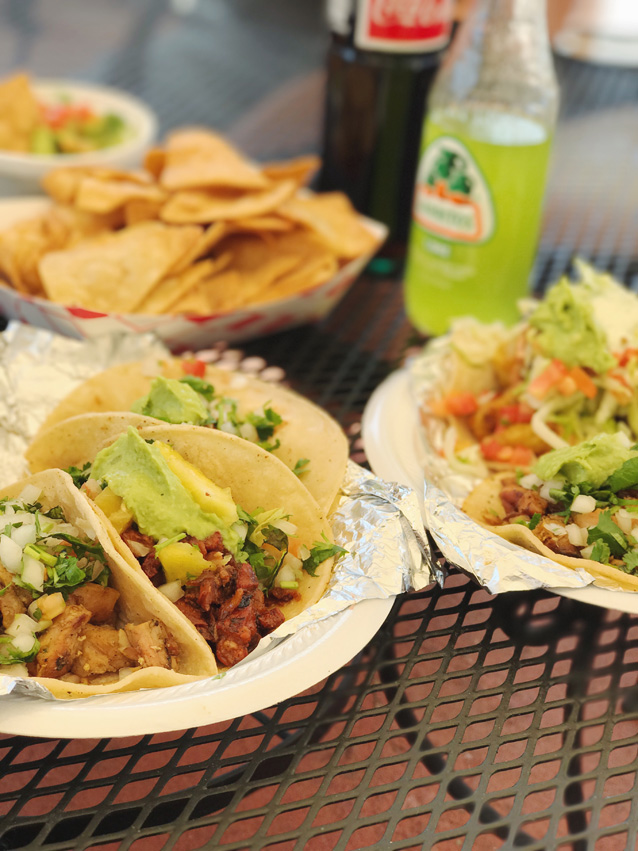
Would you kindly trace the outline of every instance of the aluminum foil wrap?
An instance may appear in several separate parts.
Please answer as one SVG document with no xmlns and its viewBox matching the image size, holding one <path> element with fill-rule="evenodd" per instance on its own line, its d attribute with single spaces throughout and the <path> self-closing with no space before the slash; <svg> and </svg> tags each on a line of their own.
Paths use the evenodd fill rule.
<svg viewBox="0 0 638 851">
<path fill-rule="evenodd" d="M 245 661 L 260 656 L 271 647 L 308 626 L 337 613 L 362 600 L 388 598 L 409 590 L 420 590 L 435 580 L 442 581 L 440 570 L 433 562 L 416 494 L 408 487 L 384 482 L 350 460 L 347 468 L 338 505 L 330 519 L 336 542 L 347 551 L 337 562 L 328 590 L 317 603 L 264 638 Z M 0 337 L 0 488 L 28 474 L 24 454 L 27 446 L 50 411 L 76 386 L 103 369 L 123 362 L 167 355 L 169 351 L 152 336 L 108 336 L 89 341 L 78 341 L 13 322 Z M 56 700 L 48 690 L 31 680 L 4 676 L 0 668 L 0 694 L 26 694 Z M 241 360 L 241 353 L 227 351 L 225 357 L 226 366 L 252 368 L 254 359 Z M 204 353 L 210 360 L 216 359 L 223 349 Z"/>
<path fill-rule="evenodd" d="M 582 588 L 592 583 L 595 579 L 583 569 L 573 570 L 506 541 L 469 518 L 460 508 L 464 500 L 481 479 L 454 468 L 446 459 L 444 449 L 447 429 L 442 420 L 431 419 L 420 431 L 417 442 L 417 451 L 424 474 L 424 521 L 444 556 L 452 563 L 473 576 L 492 593 L 548 588 Z M 440 397 L 450 385 L 453 366 L 451 346 L 446 336 L 433 341 L 420 353 L 410 358 L 407 363 L 412 398 L 419 407 L 431 397 Z M 604 587 L 616 590 L 621 586 L 605 582 Z M 597 579 L 597 585 L 603 585 L 603 580 Z"/>
</svg>

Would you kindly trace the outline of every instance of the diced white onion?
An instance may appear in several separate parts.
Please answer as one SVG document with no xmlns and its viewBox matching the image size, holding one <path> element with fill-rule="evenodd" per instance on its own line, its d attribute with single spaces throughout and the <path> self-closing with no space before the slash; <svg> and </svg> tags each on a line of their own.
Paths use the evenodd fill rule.
<svg viewBox="0 0 638 851">
<path fill-rule="evenodd" d="M 35 515 L 28 512 L 16 511 L 12 517 L 11 522 L 14 523 L 20 522 L 24 525 L 31 525 L 35 526 L 36 519 Z"/>
<path fill-rule="evenodd" d="M 30 505 L 38 501 L 41 494 L 41 488 L 33 484 L 29 484 L 24 487 L 18 498 L 21 501 Z"/>
<path fill-rule="evenodd" d="M 543 498 L 547 500 L 551 500 L 550 490 L 561 490 L 564 486 L 564 482 L 557 480 L 550 480 L 543 484 L 540 490 L 540 494 Z"/>
<path fill-rule="evenodd" d="M 0 561 L 8 571 L 15 574 L 19 572 L 21 564 L 23 551 L 19 545 L 6 535 L 0 535 Z"/>
<path fill-rule="evenodd" d="M 558 523 L 548 522 L 544 522 L 543 525 L 545 529 L 555 535 L 559 536 L 565 534 L 565 527 Z"/>
<path fill-rule="evenodd" d="M 33 649 L 36 639 L 32 633 L 22 633 L 12 639 L 12 644 L 16 649 L 24 653 L 28 653 Z"/>
<path fill-rule="evenodd" d="M 47 629 L 51 626 L 53 622 L 50 620 L 45 620 L 43 617 L 38 623 L 38 627 L 36 631 L 41 632 Z"/>
<path fill-rule="evenodd" d="M 575 524 L 567 524 L 566 529 L 567 535 L 570 543 L 575 546 L 584 547 L 587 543 L 588 531 L 585 527 L 580 527 Z"/>
<path fill-rule="evenodd" d="M 624 534 L 628 534 L 632 531 L 633 521 L 632 515 L 625 509 L 620 508 L 614 515 L 614 519 Z"/>
<path fill-rule="evenodd" d="M 24 582 L 30 585 L 38 591 L 43 591 L 45 575 L 45 565 L 38 560 L 25 554 L 23 561 L 23 565 L 21 577 Z"/>
<path fill-rule="evenodd" d="M 283 518 L 278 520 L 274 520 L 272 523 L 273 527 L 277 528 L 289 536 L 294 536 L 297 532 L 297 526 L 291 522 Z"/>
<path fill-rule="evenodd" d="M 38 623 L 26 614 L 22 613 L 17 613 L 12 622 L 5 630 L 8 635 L 15 636 L 27 633 L 26 634 L 32 635 L 37 631 Z"/>
<path fill-rule="evenodd" d="M 309 548 L 305 545 L 302 544 L 299 549 L 298 552 L 299 557 L 302 561 L 310 557 L 310 552 Z"/>
<path fill-rule="evenodd" d="M 581 557 L 586 558 L 590 558 L 592 552 L 594 547 L 594 543 L 582 549 L 580 553 Z"/>
<path fill-rule="evenodd" d="M 238 430 L 241 437 L 254 443 L 259 442 L 259 436 L 257 430 L 253 424 L 246 422 L 240 425 Z"/>
<path fill-rule="evenodd" d="M 219 430 L 223 431 L 230 434 L 237 435 L 237 429 L 232 423 L 228 421 L 223 421 L 218 426 Z"/>
<path fill-rule="evenodd" d="M 28 545 L 36 542 L 36 529 L 35 525 L 25 525 L 12 529 L 10 537 L 12 541 L 13 541 L 22 549 Z"/>
<path fill-rule="evenodd" d="M 527 489 L 531 489 L 535 487 L 539 487 L 542 485 L 542 481 L 535 473 L 530 473 L 523 476 L 520 480 L 520 485 Z"/>
<path fill-rule="evenodd" d="M 183 597 L 185 593 L 182 587 L 180 580 L 175 580 L 158 586 L 158 590 L 164 594 L 167 598 L 173 602 L 176 602 Z"/>
<path fill-rule="evenodd" d="M 130 540 L 126 542 L 133 553 L 133 554 L 139 557 L 144 557 L 150 553 L 150 548 L 142 543 L 134 540 Z"/>
<path fill-rule="evenodd" d="M 580 494 L 573 500 L 570 511 L 573 513 L 588 513 L 594 511 L 596 507 L 596 501 L 594 497 L 588 495 Z"/>
</svg>

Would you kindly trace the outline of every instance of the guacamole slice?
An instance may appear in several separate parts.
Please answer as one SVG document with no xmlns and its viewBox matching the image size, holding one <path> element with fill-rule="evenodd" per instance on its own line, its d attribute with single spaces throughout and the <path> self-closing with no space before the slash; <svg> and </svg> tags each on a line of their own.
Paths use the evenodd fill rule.
<svg viewBox="0 0 638 851">
<path fill-rule="evenodd" d="M 605 334 L 596 322 L 590 296 L 585 286 L 571 285 L 564 276 L 548 293 L 529 318 L 529 323 L 536 333 L 534 340 L 542 354 L 549 358 L 557 358 L 569 367 L 588 367 L 599 373 L 603 373 L 615 366 L 616 362 L 609 350 Z"/>
<path fill-rule="evenodd" d="M 225 545 L 235 556 L 241 550 L 241 540 L 237 532 L 214 513 L 204 511 L 175 474 L 171 470 L 158 446 L 144 440 L 134 428 L 130 427 L 126 432 L 97 454 L 92 466 L 92 478 L 106 482 L 112 491 L 123 500 L 126 506 L 133 514 L 140 531 L 158 540 L 175 537 L 184 532 L 202 541 L 218 530 L 221 534 Z"/>
<path fill-rule="evenodd" d="M 148 395 L 135 401 L 131 408 L 132 412 L 162 420 L 172 424 L 188 423 L 194 425 L 203 425 L 210 417 L 210 412 L 203 397 L 187 383 L 174 379 L 159 376 L 153 379 Z"/>
</svg>

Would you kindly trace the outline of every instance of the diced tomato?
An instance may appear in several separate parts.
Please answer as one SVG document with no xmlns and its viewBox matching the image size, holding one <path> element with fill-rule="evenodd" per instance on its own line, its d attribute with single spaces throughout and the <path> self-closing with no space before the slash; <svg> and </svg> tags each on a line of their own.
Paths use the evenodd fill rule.
<svg viewBox="0 0 638 851">
<path fill-rule="evenodd" d="M 206 362 L 196 359 L 189 359 L 187 360 L 182 360 L 182 369 L 185 374 L 194 376 L 200 378 L 204 378 L 206 367 Z"/>
<path fill-rule="evenodd" d="M 638 359 L 638 349 L 634 348 L 627 348 L 621 353 L 615 355 L 618 361 L 620 367 L 626 366 L 629 361 L 633 359 Z"/>
<path fill-rule="evenodd" d="M 503 424 L 510 424 L 530 423 L 534 412 L 534 408 L 523 402 L 502 406 L 498 411 L 499 418 Z"/>
<path fill-rule="evenodd" d="M 502 444 L 495 440 L 486 439 L 481 445 L 481 452 L 484 458 L 489 461 L 494 461 L 509 464 L 513 466 L 528 467 L 532 465 L 535 459 L 535 455 L 530 448 L 520 445 L 510 446 Z"/>
<path fill-rule="evenodd" d="M 597 393 L 597 387 L 585 370 L 579 367 L 573 367 L 570 371 L 569 376 L 574 381 L 576 388 L 588 398 L 592 399 L 596 397 Z"/>
<path fill-rule="evenodd" d="M 451 393 L 430 404 L 430 408 L 435 415 L 444 416 L 448 415 L 457 416 L 467 416 L 474 413 L 478 408 L 478 403 L 474 394 L 467 392 L 465 393 Z"/>
<path fill-rule="evenodd" d="M 562 361 L 555 359 L 529 384 L 528 391 L 534 398 L 543 399 L 551 389 L 556 388 L 563 396 L 569 396 L 579 391 L 583 393 L 587 398 L 595 398 L 597 391 L 596 386 L 586 371 L 578 366 L 568 369 Z"/>
<path fill-rule="evenodd" d="M 91 119 L 95 117 L 95 113 L 91 106 L 87 104 L 41 104 L 41 109 L 45 123 L 52 129 L 59 129 L 71 120 L 83 122 Z"/>
<path fill-rule="evenodd" d="M 529 384 L 528 392 L 536 398 L 541 399 L 545 397 L 549 391 L 568 375 L 568 369 L 562 361 L 555 359 Z"/>
</svg>

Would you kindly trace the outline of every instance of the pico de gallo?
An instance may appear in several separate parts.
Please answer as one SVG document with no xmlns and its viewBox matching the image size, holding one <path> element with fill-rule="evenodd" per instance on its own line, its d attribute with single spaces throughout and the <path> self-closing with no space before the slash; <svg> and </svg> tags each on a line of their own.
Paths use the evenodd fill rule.
<svg viewBox="0 0 638 851">
<path fill-rule="evenodd" d="M 423 401 L 421 415 L 425 424 L 434 419 L 444 421 L 447 429 L 444 453 L 456 467 L 479 476 L 492 469 L 531 468 L 543 453 L 581 443 L 598 433 L 624 433 L 633 444 L 638 440 L 638 296 L 607 275 L 577 260 L 580 281 L 572 282 L 565 277 L 550 289 L 543 300 L 530 303 L 527 317 L 510 330 L 501 325 L 484 325 L 471 319 L 458 320 L 450 335 L 451 356 L 455 359 L 456 371 L 450 391 Z"/>
</svg>

